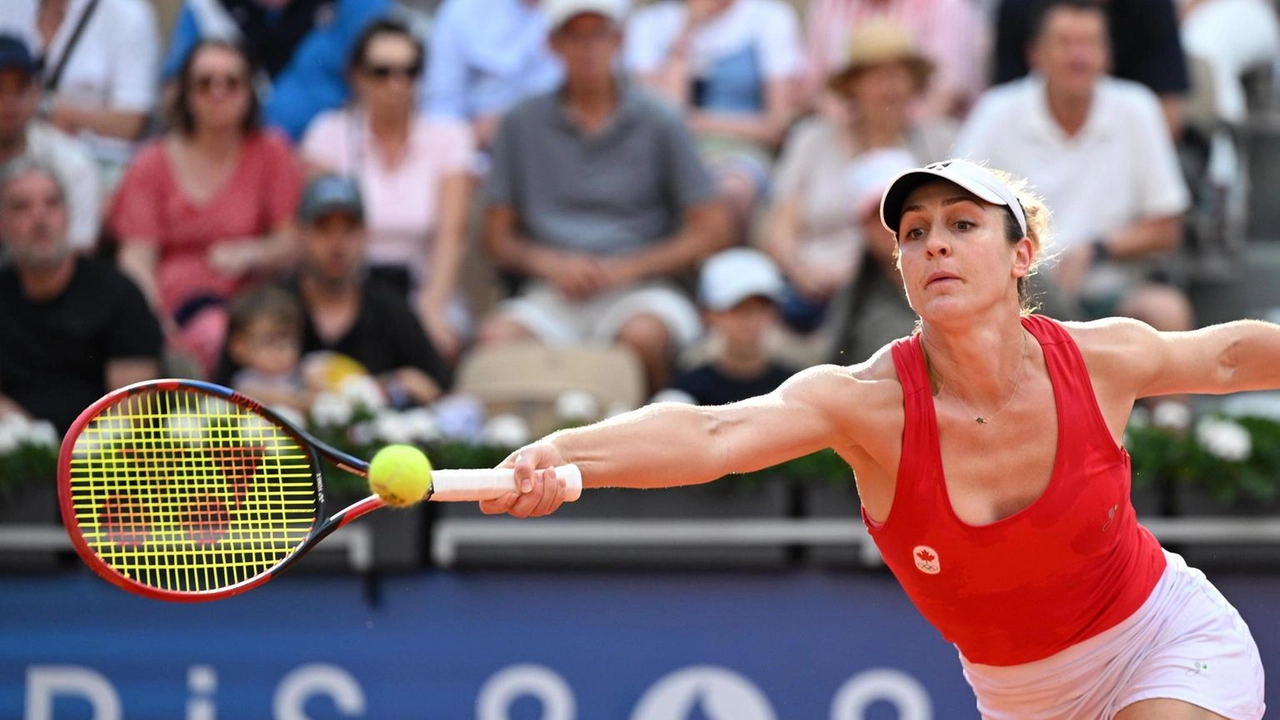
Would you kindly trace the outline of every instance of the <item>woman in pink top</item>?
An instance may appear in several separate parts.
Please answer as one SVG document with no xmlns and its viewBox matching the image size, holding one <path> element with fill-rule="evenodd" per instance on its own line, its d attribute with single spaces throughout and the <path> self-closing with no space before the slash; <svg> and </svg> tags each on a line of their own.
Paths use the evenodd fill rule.
<svg viewBox="0 0 1280 720">
<path fill-rule="evenodd" d="M 301 152 L 307 162 L 321 170 L 356 177 L 363 194 L 369 238 L 368 254 L 372 273 L 416 297 L 413 302 L 432 342 L 444 357 L 456 358 L 470 319 L 456 289 L 466 246 L 466 225 L 470 191 L 469 165 L 476 145 L 467 124 L 428 119 L 418 114 L 414 88 L 423 67 L 423 47 L 404 25 L 390 20 L 375 21 L 356 42 L 348 67 L 354 101 L 346 108 L 322 114 L 313 121 L 302 142 Z"/>
<path fill-rule="evenodd" d="M 918 331 L 852 366 L 819 366 L 803 371 L 768 395 L 722 406 L 657 404 L 583 428 L 564 430 L 512 454 L 505 465 L 514 468 L 521 490 L 482 504 L 483 511 L 524 517 L 552 512 L 564 499 L 564 483 L 550 467 L 577 463 L 586 487 L 665 487 L 708 482 L 832 447 L 854 470 L 866 525 L 887 563 L 921 613 L 955 646 L 984 719 L 1257 720 L 1264 715 L 1264 675 L 1258 650 L 1241 616 L 1199 572 L 1164 550 L 1137 520 L 1130 499 L 1130 462 L 1120 439 L 1135 401 L 1143 397 L 1280 388 L 1280 327 L 1248 319 L 1187 332 L 1161 333 L 1138 321 L 1118 318 L 1066 324 L 1028 313 L 1025 286 L 1047 239 L 1048 209 L 1006 177 L 958 159 L 907 171 L 892 181 L 881 202 L 880 220 L 895 235 L 904 290 L 921 323 Z"/>
<path fill-rule="evenodd" d="M 292 257 L 289 229 L 301 192 L 302 172 L 284 136 L 260 128 L 258 100 L 251 85 L 252 69 L 246 52 L 232 44 L 206 40 L 194 48 L 181 69 L 170 117 L 171 130 L 144 148 L 127 171 L 112 206 L 110 225 L 120 241 L 119 265 L 139 286 L 162 319 L 172 345 L 193 355 L 209 371 L 221 347 L 226 322 L 219 304 L 259 274 L 283 269 Z"/>
</svg>

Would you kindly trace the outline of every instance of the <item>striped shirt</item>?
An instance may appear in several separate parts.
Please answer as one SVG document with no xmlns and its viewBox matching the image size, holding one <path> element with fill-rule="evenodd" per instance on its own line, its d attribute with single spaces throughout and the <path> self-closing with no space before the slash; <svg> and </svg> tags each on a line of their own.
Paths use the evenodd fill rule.
<svg viewBox="0 0 1280 720">
<path fill-rule="evenodd" d="M 886 19 L 900 24 L 914 39 L 917 45 L 937 66 L 923 102 L 923 115 L 948 114 L 949 108 L 957 101 L 966 109 L 986 87 L 989 74 L 988 65 L 991 31 L 975 0 L 811 0 L 806 21 L 806 65 L 810 87 L 815 93 L 823 88 L 828 75 L 841 67 L 847 53 L 849 36 L 857 25 L 873 19 Z"/>
</svg>

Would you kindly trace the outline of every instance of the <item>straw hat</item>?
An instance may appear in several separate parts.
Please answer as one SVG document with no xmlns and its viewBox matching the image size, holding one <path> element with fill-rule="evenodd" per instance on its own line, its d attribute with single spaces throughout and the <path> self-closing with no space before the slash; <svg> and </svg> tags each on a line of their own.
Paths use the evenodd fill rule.
<svg viewBox="0 0 1280 720">
<path fill-rule="evenodd" d="M 859 26 L 850 36 L 844 63 L 828 77 L 827 88 L 843 95 L 845 83 L 860 71 L 876 66 L 898 62 L 906 64 L 915 76 L 918 89 L 923 89 L 934 69 L 934 63 L 920 52 L 911 36 L 899 24 L 886 20 L 875 20 Z"/>
</svg>

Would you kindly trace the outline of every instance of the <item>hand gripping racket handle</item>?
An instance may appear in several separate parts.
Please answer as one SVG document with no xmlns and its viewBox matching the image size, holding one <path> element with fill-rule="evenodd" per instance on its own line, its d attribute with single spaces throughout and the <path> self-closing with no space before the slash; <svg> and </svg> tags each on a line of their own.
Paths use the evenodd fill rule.
<svg viewBox="0 0 1280 720">
<path fill-rule="evenodd" d="M 432 493 L 429 500 L 444 502 L 462 502 L 495 499 L 507 493 L 517 491 L 514 475 L 512 469 L 501 468 L 495 469 L 437 470 L 432 472 Z M 580 499 L 582 491 L 582 475 L 577 465 L 569 464 L 554 468 L 557 476 L 566 482 L 565 502 L 572 502 Z"/>
</svg>

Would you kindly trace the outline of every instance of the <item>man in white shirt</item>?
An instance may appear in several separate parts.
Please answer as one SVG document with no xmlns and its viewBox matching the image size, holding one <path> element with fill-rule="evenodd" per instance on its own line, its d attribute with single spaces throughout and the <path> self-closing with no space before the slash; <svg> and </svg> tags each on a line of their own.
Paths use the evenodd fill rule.
<svg viewBox="0 0 1280 720">
<path fill-rule="evenodd" d="M 0 5 L 0 32 L 21 37 L 41 61 L 40 81 L 45 84 L 45 118 L 56 127 L 78 138 L 96 161 L 105 184 L 113 187 L 143 136 L 158 101 L 158 69 L 160 42 L 153 3 L 146 0 L 1 0 Z"/>
<path fill-rule="evenodd" d="M 96 244 L 100 228 L 101 208 L 100 182 L 95 163 L 89 154 L 76 140 L 47 124 L 34 119 L 42 92 L 37 79 L 37 65 L 26 44 L 15 36 L 0 35 L 0 166 L 23 156 L 33 157 L 54 169 L 65 187 L 70 220 L 67 239 L 74 249 L 84 251 L 92 249 Z"/>
<path fill-rule="evenodd" d="M 1034 74 L 989 90 L 978 102 L 957 140 L 953 153 L 1025 177 L 1054 210 L 1051 226 L 1060 260 L 1050 274 L 1065 293 L 1078 299 L 1090 315 L 1118 313 L 1145 320 L 1163 330 L 1189 329 L 1194 321 L 1185 295 L 1171 286 L 1150 282 L 1154 261 L 1177 247 L 1190 199 L 1157 96 L 1142 85 L 1105 76 L 1110 54 L 1106 16 L 1100 7 L 1085 0 L 1056 0 L 1044 9 L 1028 53 Z"/>
</svg>

